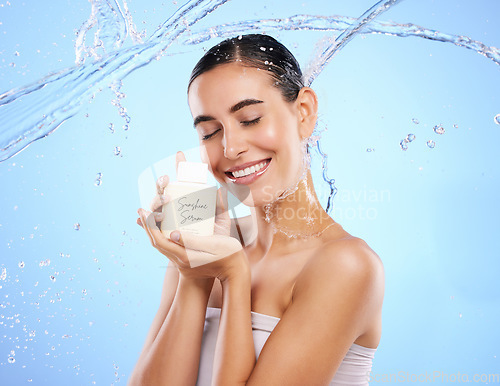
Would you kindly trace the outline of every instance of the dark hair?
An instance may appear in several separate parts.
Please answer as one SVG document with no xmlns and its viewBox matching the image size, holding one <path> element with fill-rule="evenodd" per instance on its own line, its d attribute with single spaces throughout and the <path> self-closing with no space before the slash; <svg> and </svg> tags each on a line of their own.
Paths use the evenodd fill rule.
<svg viewBox="0 0 500 386">
<path fill-rule="evenodd" d="M 256 68 L 267 71 L 273 81 L 273 85 L 280 90 L 285 100 L 289 102 L 295 101 L 301 88 L 304 87 L 301 70 L 297 61 L 291 52 L 282 44 L 270 36 L 261 34 L 248 34 L 224 40 L 210 49 L 204 55 L 198 62 L 192 71 L 188 87 L 188 90 L 193 81 L 200 75 L 220 65 L 231 63 L 239 63 L 244 66 Z"/>
</svg>

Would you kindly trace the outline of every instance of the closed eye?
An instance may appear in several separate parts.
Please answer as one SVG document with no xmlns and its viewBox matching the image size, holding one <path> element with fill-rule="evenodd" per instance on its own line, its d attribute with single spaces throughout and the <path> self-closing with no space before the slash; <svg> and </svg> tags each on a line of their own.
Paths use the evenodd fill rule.
<svg viewBox="0 0 500 386">
<path fill-rule="evenodd" d="M 219 132 L 221 130 L 219 129 L 218 129 L 213 132 L 209 134 L 202 136 L 202 140 L 204 140 L 204 141 L 209 139 Z"/>
<path fill-rule="evenodd" d="M 258 118 L 248 121 L 240 121 L 240 123 L 244 126 L 248 126 L 253 125 L 259 123 L 259 122 L 261 119 L 261 117 L 258 117 Z"/>
</svg>

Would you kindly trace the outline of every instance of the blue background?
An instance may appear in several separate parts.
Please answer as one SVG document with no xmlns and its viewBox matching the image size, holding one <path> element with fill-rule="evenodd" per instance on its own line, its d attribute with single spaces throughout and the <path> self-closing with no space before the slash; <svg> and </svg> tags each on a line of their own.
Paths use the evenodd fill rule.
<svg viewBox="0 0 500 386">
<path fill-rule="evenodd" d="M 329 173 L 338 188 L 333 217 L 351 233 L 366 240 L 384 261 L 386 276 L 383 336 L 374 361 L 373 373 L 382 381 L 384 374 L 405 374 L 408 382 L 427 373 L 441 375 L 434 383 L 441 383 L 446 375 L 500 373 L 499 226 L 499 126 L 493 119 L 500 111 L 500 68 L 494 62 L 468 49 L 423 39 L 375 35 L 357 36 L 339 53 L 312 85 L 320 97 L 320 128 L 326 128 L 321 144 L 329 156 Z M 131 118 L 129 131 L 121 129 L 125 122 L 111 102 L 114 93 L 104 88 L 91 103 L 83 103 L 81 112 L 52 133 L 0 165 L 0 268 L 7 276 L 0 283 L 0 384 L 74 385 L 126 383 L 158 305 L 166 262 L 150 245 L 142 229 L 135 224 L 136 210 L 140 205 L 138 178 L 142 171 L 180 149 L 190 149 L 198 144 L 186 101 L 186 87 L 191 69 L 206 48 L 216 43 L 216 38 L 198 46 L 172 46 L 167 55 L 132 73 L 123 81 L 124 104 Z M 0 0 L 0 91 L 4 91 L 33 82 L 47 74 L 74 65 L 75 32 L 90 15 L 89 1 L 54 0 L 47 2 Z M 500 46 L 500 1 L 405 0 L 378 18 L 403 23 L 413 23 L 443 32 L 467 36 L 491 46 Z M 256 1 L 232 0 L 202 20 L 193 30 L 241 20 L 285 17 L 297 14 L 360 16 L 374 1 Z M 133 1 L 128 4 L 137 28 L 150 34 L 180 6 L 171 1 Z M 313 57 L 315 43 L 328 33 L 301 31 L 268 31 L 294 52 L 303 67 Z M 398 143 L 411 132 L 417 137 L 404 152 Z M 447 132 L 438 136 L 432 128 L 441 123 Z M 425 145 L 429 139 L 437 142 L 434 150 Z M 102 185 L 94 185 L 98 173 L 102 173 Z M 326 187 L 317 180 L 316 187 L 324 194 Z M 122 150 L 118 156 L 113 153 L 118 145 Z"/>
</svg>

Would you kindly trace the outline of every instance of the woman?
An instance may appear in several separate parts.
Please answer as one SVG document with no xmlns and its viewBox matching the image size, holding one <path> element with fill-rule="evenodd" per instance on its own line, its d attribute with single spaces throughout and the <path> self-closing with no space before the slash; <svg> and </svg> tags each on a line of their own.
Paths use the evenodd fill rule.
<svg viewBox="0 0 500 386">
<path fill-rule="evenodd" d="M 307 142 L 317 122 L 317 98 L 312 88 L 304 87 L 299 65 L 291 53 L 273 38 L 263 35 L 246 35 L 224 41 L 207 52 L 193 70 L 188 89 L 188 101 L 201 144 L 203 158 L 220 184 L 215 236 L 194 237 L 185 232 L 173 231 L 168 239 L 162 235 L 156 223 L 162 219 L 159 209 L 169 198 L 162 195 L 169 178 L 161 177 L 157 184 L 159 194 L 152 205 L 153 213 L 140 209 L 138 222 L 146 231 L 154 247 L 170 260 L 164 282 L 161 303 L 130 381 L 131 385 L 298 385 L 367 384 L 373 356 L 381 337 L 381 316 L 384 288 L 384 273 L 381 261 L 363 240 L 350 235 L 323 210 L 315 193 L 309 168 Z M 227 189 L 252 210 L 250 218 L 230 220 L 227 211 Z M 209 263 L 191 269 L 190 258 L 201 254 Z"/>
</svg>

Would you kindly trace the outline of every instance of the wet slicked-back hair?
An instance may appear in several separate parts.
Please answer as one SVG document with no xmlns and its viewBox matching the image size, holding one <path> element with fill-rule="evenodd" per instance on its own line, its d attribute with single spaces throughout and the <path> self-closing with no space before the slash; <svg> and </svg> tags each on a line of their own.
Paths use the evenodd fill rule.
<svg viewBox="0 0 500 386">
<path fill-rule="evenodd" d="M 270 36 L 261 34 L 250 34 L 224 40 L 206 52 L 193 69 L 188 86 L 188 90 L 193 81 L 202 74 L 218 66 L 229 63 L 237 63 L 247 67 L 257 68 L 266 71 L 272 80 L 272 84 L 279 89 L 286 101 L 291 102 L 295 101 L 301 88 L 304 86 L 301 69 L 297 61 L 291 52 L 282 44 Z"/>
</svg>

